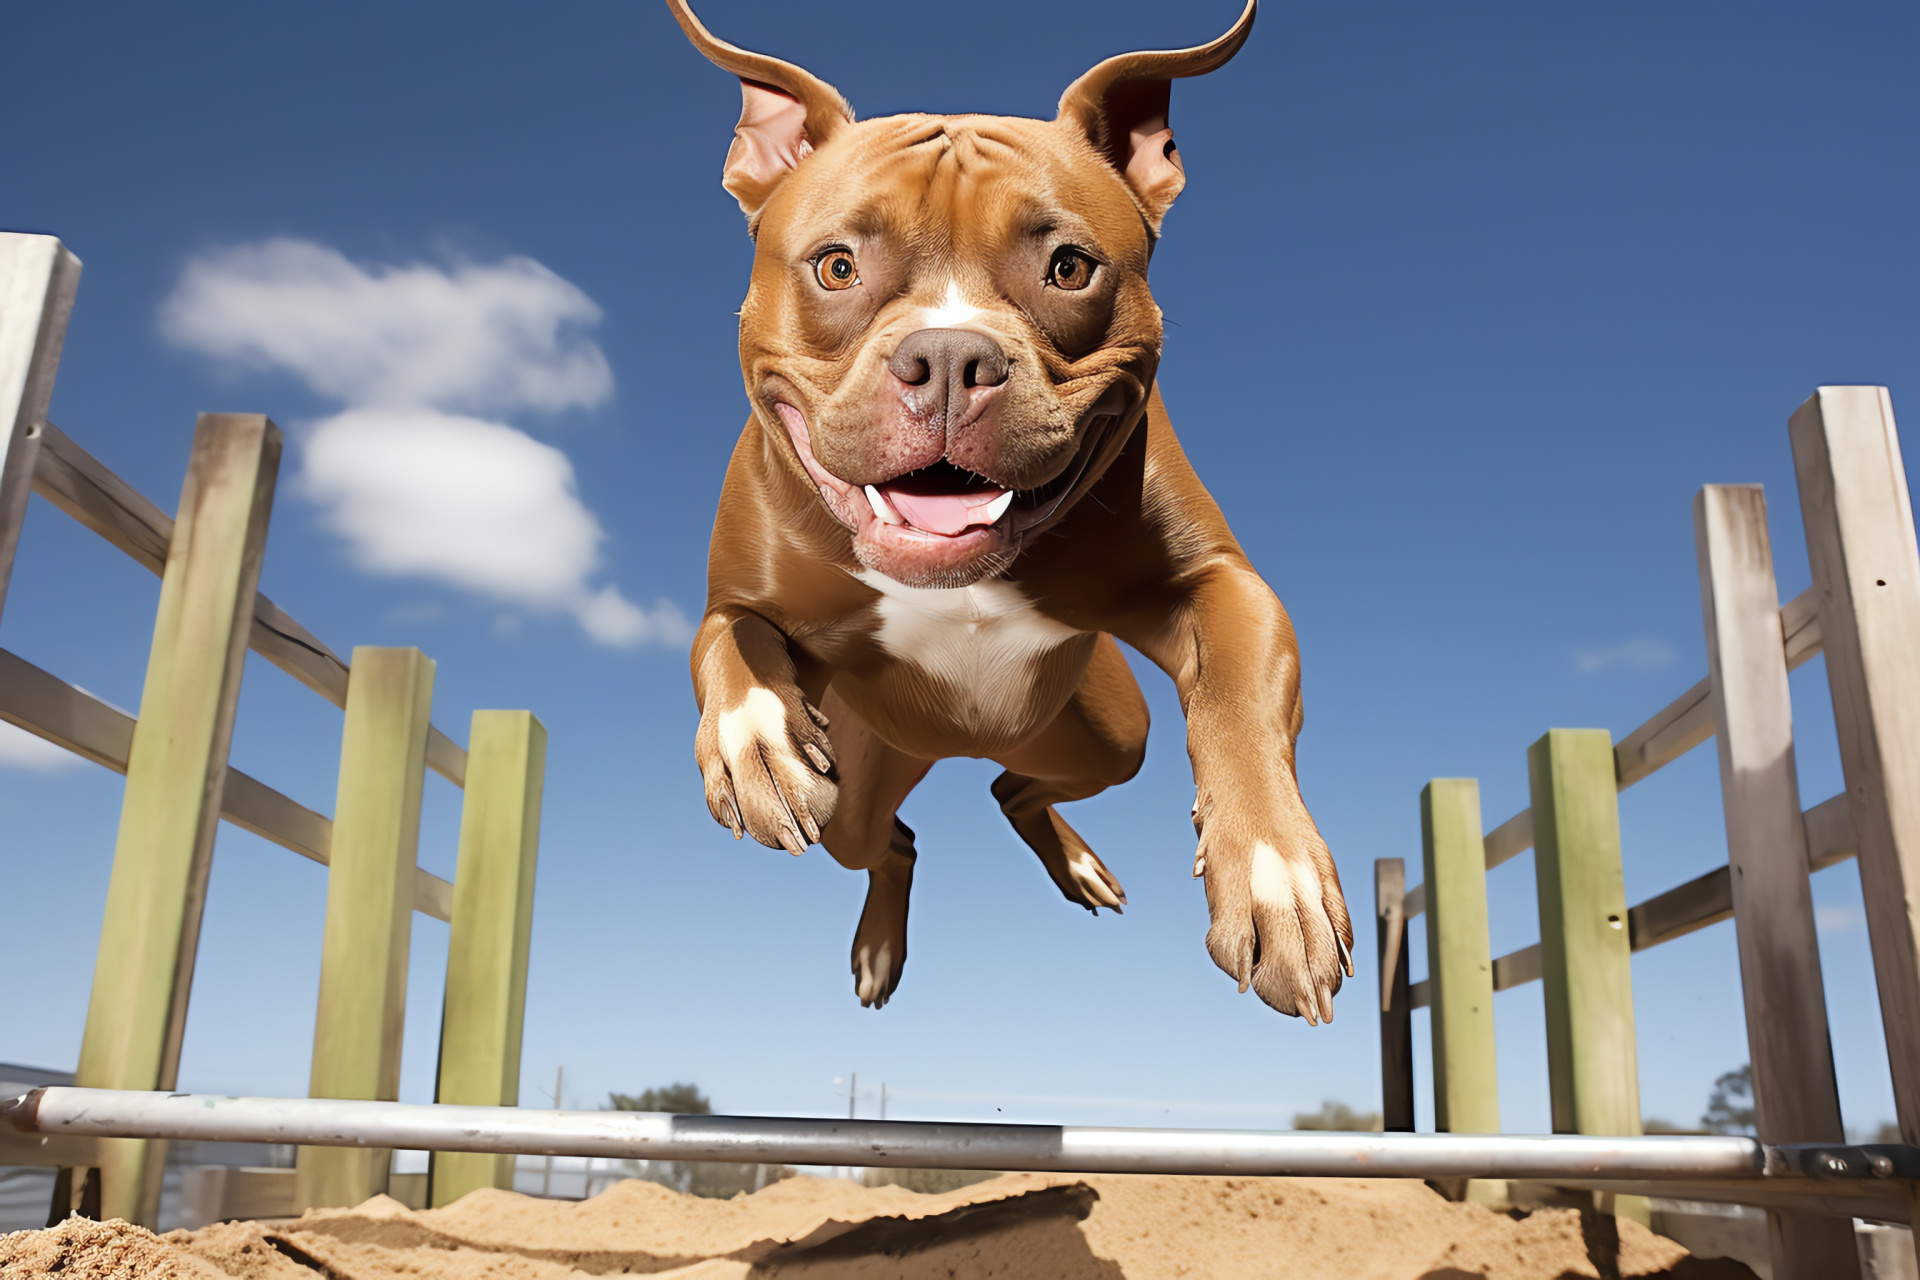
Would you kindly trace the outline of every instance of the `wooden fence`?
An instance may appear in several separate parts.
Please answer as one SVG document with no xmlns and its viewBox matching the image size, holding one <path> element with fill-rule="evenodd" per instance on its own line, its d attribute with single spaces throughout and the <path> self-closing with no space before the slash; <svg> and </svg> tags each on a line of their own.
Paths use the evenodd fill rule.
<svg viewBox="0 0 1920 1280">
<path fill-rule="evenodd" d="M 397 1099 L 412 913 L 451 922 L 436 1100 L 491 1106 L 517 1103 L 523 1005 L 546 742 L 545 728 L 527 711 L 475 711 L 467 750 L 429 722 L 435 663 L 417 649 L 355 648 L 350 665 L 257 590 L 282 448 L 281 431 L 262 415 L 201 414 L 177 513 L 172 519 L 45 419 L 80 270 L 79 261 L 51 236 L 0 233 L 0 610 L 30 493 L 35 493 L 162 578 L 138 719 L 0 648 L 0 718 L 127 777 L 76 1084 L 125 1089 L 174 1089 L 217 823 L 222 819 L 330 868 L 310 1086 L 314 1098 Z M 245 654 L 249 648 L 345 712 L 335 810 L 331 820 L 227 764 Z M 0 1147 L 0 1164 L 89 1162 L 60 1168 L 53 1208 L 155 1224 L 165 1143 L 112 1139 L 83 1154 Z M 352 1205 L 387 1188 L 390 1152 L 314 1147 L 298 1153 L 297 1205 Z M 415 864 L 425 770 L 465 788 L 455 881 L 450 884 Z M 511 1187 L 512 1158 L 436 1152 L 430 1169 L 431 1201 L 442 1205 L 479 1186 Z"/>
<path fill-rule="evenodd" d="M 1421 792 L 1423 883 L 1408 890 L 1400 858 L 1376 862 L 1384 1116 L 1388 1130 L 1413 1129 L 1411 1011 L 1430 1009 L 1435 1127 L 1460 1133 L 1499 1131 L 1492 993 L 1536 981 L 1543 983 L 1554 1132 L 1621 1135 L 1641 1132 L 1630 955 L 1727 919 L 1735 921 L 1759 1137 L 1766 1142 L 1844 1142 L 1808 876 L 1852 856 L 1858 860 L 1903 1142 L 1920 1143 L 1920 961 L 1915 922 L 1920 900 L 1920 553 L 1890 400 L 1884 387 L 1823 387 L 1793 414 L 1789 426 L 1814 584 L 1783 606 L 1778 601 L 1761 487 L 1707 485 L 1693 502 L 1709 675 L 1617 744 L 1603 729 L 1551 729 L 1527 751 L 1531 806 L 1483 834 L 1476 779 L 1435 779 Z M 1718 745 L 1729 864 L 1633 906 L 1624 898 L 1617 795 L 1711 737 Z M 1847 790 L 1803 811 L 1795 765 L 1787 673 L 1824 651 Z M 1769 1209 L 1775 1277 L 1856 1275 L 1850 1223 L 1843 1217 Z M 1485 873 L 1533 848 L 1541 941 L 1501 957 L 1490 955 Z M 1406 921 L 1425 912 L 1428 977 L 1410 982 Z M 1504 1189 L 1488 1185 L 1469 1194 L 1497 1201 Z"/>
</svg>

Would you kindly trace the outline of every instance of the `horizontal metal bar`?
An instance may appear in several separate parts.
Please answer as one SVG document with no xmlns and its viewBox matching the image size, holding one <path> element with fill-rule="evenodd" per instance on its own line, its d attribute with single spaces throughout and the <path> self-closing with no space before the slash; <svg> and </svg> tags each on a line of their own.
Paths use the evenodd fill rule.
<svg viewBox="0 0 1920 1280">
<path fill-rule="evenodd" d="M 175 521 L 51 423 L 42 428 L 33 484 L 34 492 L 157 575 L 162 575 Z M 257 593 L 248 647 L 340 708 L 345 708 L 350 666 L 267 597 Z M 439 729 L 429 727 L 427 765 L 457 786 L 464 786 L 467 752 Z"/>
<path fill-rule="evenodd" d="M 4 649 L 0 649 L 0 719 L 122 775 L 126 773 L 135 723 L 132 716 Z M 331 821 L 229 765 L 222 793 L 221 818 L 279 846 L 324 865 L 330 863 Z M 451 921 L 452 887 L 448 881 L 416 867 L 413 909 L 443 921 Z"/>
<path fill-rule="evenodd" d="M 1398 1177 L 1585 1178 L 1733 1181 L 1819 1176 L 1824 1179 L 1911 1178 L 1920 1171 L 1920 1151 L 1905 1147 L 1785 1147 L 1732 1136 L 1629 1137 L 1172 1130 L 1059 1126 L 676 1115 L 611 1111 L 575 1112 L 317 1099 L 272 1099 L 46 1087 L 0 1104 L 0 1124 L 28 1134 L 125 1137 L 620 1158 L 1078 1172 Z"/>
</svg>

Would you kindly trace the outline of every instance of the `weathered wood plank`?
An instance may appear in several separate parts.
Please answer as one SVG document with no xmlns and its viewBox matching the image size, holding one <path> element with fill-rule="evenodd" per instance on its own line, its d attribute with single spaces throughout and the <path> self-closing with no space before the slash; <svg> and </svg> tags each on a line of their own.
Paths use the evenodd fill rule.
<svg viewBox="0 0 1920 1280">
<path fill-rule="evenodd" d="M 1493 960 L 1493 987 L 1496 992 L 1509 989 L 1542 979 L 1542 949 L 1538 942 Z"/>
<path fill-rule="evenodd" d="M 1920 630 L 1920 579 L 1911 502 L 1889 397 L 1883 387 L 1823 387 L 1796 412 L 1790 423 L 1810 558 L 1824 629 L 1831 639 L 1828 674 L 1857 843 L 1900 1124 L 1909 1141 L 1920 1139 L 1920 839 L 1920 656 L 1912 639 Z"/>
<path fill-rule="evenodd" d="M 53 236 L 0 232 L 0 612 L 4 606 L 35 467 L 36 457 L 81 269 L 79 261 Z"/>
<path fill-rule="evenodd" d="M 426 743 L 435 664 L 416 649 L 356 648 L 342 743 L 310 1088 L 311 1097 L 395 1100 L 397 1096 Z M 301 1207 L 352 1206 L 386 1190 L 391 1152 L 376 1149 L 302 1147 L 296 1160 Z"/>
<path fill-rule="evenodd" d="M 33 489 L 50 503 L 156 574 L 161 572 L 173 527 L 172 519 L 51 423 L 43 428 L 33 474 Z M 262 593 L 255 600 L 248 647 L 338 707 L 345 708 L 349 676 L 347 663 Z M 429 732 L 427 766 L 456 785 L 463 785 L 467 753 L 438 728 Z"/>
<path fill-rule="evenodd" d="M 1636 1043 L 1612 742 L 1605 730 L 1554 729 L 1529 748 L 1528 763 L 1536 839 L 1536 867 L 1553 1125 L 1555 1132 L 1627 1135 L 1640 1133 Z"/>
<path fill-rule="evenodd" d="M 1443 1132 L 1499 1132 L 1499 1112 L 1483 843 L 1477 782 L 1472 779 L 1433 779 L 1421 792 L 1424 877 L 1427 890 L 1427 941 L 1436 1129 Z"/>
<path fill-rule="evenodd" d="M 156 575 L 162 574 L 174 519 L 98 461 L 51 422 L 44 426 L 33 478 L 34 492 Z"/>
<path fill-rule="evenodd" d="M 1734 917 L 1730 869 L 1723 866 L 1629 908 L 1628 930 L 1631 949 L 1636 953 Z"/>
<path fill-rule="evenodd" d="M 1490 870 L 1534 847 L 1533 813 L 1528 809 L 1520 812 L 1487 834 L 1484 840 L 1485 865 Z"/>
<path fill-rule="evenodd" d="M 1623 789 L 1644 778 L 1712 737 L 1713 723 L 1708 702 L 1711 691 L 1710 681 L 1704 678 L 1620 741 L 1615 750 L 1617 786 Z"/>
<path fill-rule="evenodd" d="M 98 764 L 124 775 L 133 734 L 135 718 L 0 648 L 0 718 Z M 236 769 L 228 767 L 220 817 L 271 842 L 323 865 L 329 861 L 331 821 Z M 444 921 L 451 919 L 452 884 L 419 868 L 413 898 L 415 910 Z"/>
<path fill-rule="evenodd" d="M 1808 853 L 1794 757 L 1791 704 L 1763 491 L 1757 486 L 1708 486 L 1695 497 L 1694 518 L 1716 734 L 1758 1135 L 1768 1142 L 1837 1142 L 1845 1140 L 1835 1079 L 1808 871 Z M 1774 1212 L 1769 1219 L 1774 1274 L 1784 1280 L 1806 1276 L 1857 1275 L 1848 1223 Z"/>
<path fill-rule="evenodd" d="M 1827 657 L 1826 665 L 1858 857 L 1902 1140 L 1920 1144 L 1920 642 L 1920 554 L 1900 444 L 1888 393 L 1882 387 L 1823 387 L 1793 415 L 1790 425 L 1803 520 Z"/>
<path fill-rule="evenodd" d="M 525 993 L 547 741 L 545 727 L 527 711 L 482 711 L 473 714 L 470 732 L 469 776 L 464 798 L 442 1024 L 436 1102 L 512 1107 L 518 1103 Z M 512 1156 L 442 1152 L 431 1155 L 428 1198 L 432 1206 L 444 1206 L 483 1186 L 512 1190 L 514 1165 Z"/>
<path fill-rule="evenodd" d="M 1405 887 L 1405 861 L 1395 858 L 1375 861 L 1376 953 L 1382 980 L 1380 1024 L 1383 1129 L 1389 1132 L 1413 1132 L 1415 1125 L 1408 931 L 1405 926 L 1403 903 Z"/>
<path fill-rule="evenodd" d="M 162 585 L 141 709 L 127 753 L 127 780 L 96 968 L 76 1077 L 81 1086 L 149 1090 L 174 1087 L 244 657 L 250 606 L 258 584 L 282 443 L 279 429 L 260 415 L 200 415 Z M 152 1226 L 156 1219 L 165 1145 L 128 1140 L 108 1144 L 102 1158 L 103 1213 Z"/>
<path fill-rule="evenodd" d="M 1818 871 L 1857 855 L 1858 841 L 1854 826 L 1850 797 L 1843 792 L 1805 811 L 1803 816 L 1808 852 L 1809 871 Z"/>
</svg>

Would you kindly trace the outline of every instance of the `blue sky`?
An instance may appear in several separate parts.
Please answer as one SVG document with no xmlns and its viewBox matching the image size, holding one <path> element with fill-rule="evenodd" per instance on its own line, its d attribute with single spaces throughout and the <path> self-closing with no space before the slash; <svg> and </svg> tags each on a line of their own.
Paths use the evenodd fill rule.
<svg viewBox="0 0 1920 1280">
<path fill-rule="evenodd" d="M 732 840 L 707 818 L 690 749 L 696 720 L 677 617 L 697 618 L 718 483 L 744 415 L 733 332 L 751 249 L 719 173 L 739 98 L 655 4 L 35 5 L 9 13 L 12 69 L 1 84 L 0 227 L 58 233 L 86 264 L 51 418 L 165 508 L 174 504 L 197 410 L 267 411 L 291 437 L 262 586 L 332 646 L 417 644 L 439 660 L 435 720 L 461 740 L 474 707 L 531 707 L 552 732 L 524 1055 L 523 1102 L 538 1106 L 564 1063 L 569 1106 L 689 1078 L 729 1111 L 844 1114 L 836 1077 L 887 1084 L 892 1116 L 1273 1127 L 1328 1098 L 1378 1106 L 1370 867 L 1383 855 L 1418 861 L 1418 789 L 1430 776 L 1479 776 L 1489 828 L 1526 804 L 1525 747 L 1550 725 L 1631 729 L 1705 673 L 1689 501 L 1703 482 L 1765 483 L 1783 600 L 1808 584 L 1784 421 L 1819 383 L 1915 384 L 1920 13 L 1890 4 L 1270 4 L 1229 68 L 1176 86 L 1172 119 L 1189 177 L 1152 268 L 1169 331 L 1160 384 L 1190 455 L 1300 630 L 1306 678 L 1301 785 L 1336 855 L 1359 921 L 1358 974 L 1320 1030 L 1241 997 L 1205 956 L 1179 709 L 1163 676 L 1141 666 L 1157 727 L 1141 777 L 1070 812 L 1131 895 L 1122 919 L 1066 905 L 994 810 L 983 762 L 942 764 L 903 810 L 922 845 L 906 980 L 885 1011 L 858 1008 L 846 962 L 864 883 L 816 849 L 801 859 Z M 700 10 L 718 34 L 809 66 L 869 116 L 913 109 L 1044 115 L 1073 76 L 1117 50 L 1198 43 L 1228 26 L 1238 5 L 977 0 L 960 10 L 835 0 L 798 5 L 709 0 Z M 181 1073 L 183 1088 L 296 1095 L 305 1091 L 326 880 L 321 868 L 229 828 L 220 836 Z M 46 769 L 14 743 L 0 768 L 9 996 L 0 1059 L 69 1067 L 77 1055 L 121 784 L 88 764 Z M 127 708 L 137 705 L 157 580 L 39 503 L 29 518 L 0 644 Z M 1676 1121 L 1698 1116 L 1714 1076 L 1746 1060 L 1731 925 L 1635 958 L 1644 1111 Z M 1892 1111 L 1856 875 L 1849 864 L 1815 877 L 1824 967 L 1846 1120 L 1871 1129 Z M 1705 747 L 1622 797 L 1628 898 L 1640 900 L 1725 861 L 1715 761 Z M 315 808 L 331 810 L 340 713 L 258 659 L 249 659 L 234 763 Z M 1512 1132 L 1549 1127 L 1539 986 L 1497 997 L 1503 1121 Z M 446 926 L 416 917 L 403 1098 L 430 1098 Z M 528 565 L 502 567 L 509 538 L 415 451 L 457 441 L 542 541 Z M 1793 676 L 1804 802 L 1841 788 L 1822 663 Z M 1489 876 L 1496 954 L 1537 939 L 1530 857 Z M 421 863 L 451 875 L 459 795 L 430 777 Z M 439 480 L 439 520 L 406 519 Z M 319 311 L 352 323 L 301 337 Z M 397 315 L 395 338 L 353 327 Z"/>
</svg>

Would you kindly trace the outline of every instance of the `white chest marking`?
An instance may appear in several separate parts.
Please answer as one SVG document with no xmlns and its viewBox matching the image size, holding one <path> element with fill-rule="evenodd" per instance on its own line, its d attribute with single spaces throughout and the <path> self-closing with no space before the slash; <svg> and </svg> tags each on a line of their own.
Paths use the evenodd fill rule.
<svg viewBox="0 0 1920 1280">
<path fill-rule="evenodd" d="M 923 310 L 925 328 L 943 328 L 957 326 L 973 319 L 982 313 L 963 298 L 955 281 L 949 279 L 945 296 L 940 307 Z"/>
<path fill-rule="evenodd" d="M 983 727 L 1005 722 L 1024 706 L 1030 666 L 1047 653 L 1083 633 L 1043 615 L 1015 584 L 992 580 L 957 589 L 925 589 L 906 586 L 876 572 L 862 571 L 856 576 L 878 592 L 879 642 L 888 653 L 910 662 L 953 688 L 968 721 Z"/>
</svg>

